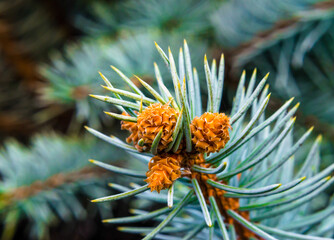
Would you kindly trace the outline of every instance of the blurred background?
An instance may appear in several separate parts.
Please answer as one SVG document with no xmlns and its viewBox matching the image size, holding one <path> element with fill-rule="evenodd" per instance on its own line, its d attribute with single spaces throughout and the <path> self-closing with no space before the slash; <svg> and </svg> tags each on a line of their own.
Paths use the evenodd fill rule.
<svg viewBox="0 0 334 240">
<path fill-rule="evenodd" d="M 224 53 L 226 65 L 224 100 L 221 111 L 229 112 L 240 74 L 244 68 L 248 78 L 255 67 L 260 78 L 270 71 L 269 84 L 273 96 L 267 111 L 274 111 L 293 95 L 301 104 L 297 116 L 297 134 L 311 126 L 315 126 L 313 140 L 322 133 L 322 168 L 333 162 L 334 144 L 334 1 L 306 0 L 214 0 L 210 1 L 194 0 L 127 0 L 123 1 L 89 0 L 64 1 L 60 0 L 0 0 L 0 198 L 1 239 L 137 239 L 141 237 L 118 232 L 115 226 L 102 224 L 101 219 L 117 216 L 126 216 L 133 205 L 149 203 L 125 200 L 104 204 L 91 204 L 89 200 L 98 197 L 113 194 L 107 183 L 111 181 L 118 183 L 139 180 L 119 177 L 94 166 L 88 162 L 89 158 L 109 162 L 119 166 L 133 164 L 130 157 L 119 150 L 92 137 L 83 130 L 84 125 L 123 137 L 118 122 L 105 115 L 102 110 L 110 110 L 111 106 L 87 97 L 89 93 L 104 94 L 100 86 L 103 82 L 98 73 L 100 70 L 116 87 L 127 88 L 109 66 L 114 65 L 132 79 L 134 73 L 152 85 L 156 84 L 153 61 L 160 66 L 162 77 L 167 84 L 171 84 L 171 78 L 155 48 L 154 40 L 165 50 L 170 45 L 175 57 L 186 38 L 188 42 L 193 63 L 203 77 L 203 56 L 206 52 L 210 61 Z M 318 208 L 324 207 L 333 193 L 334 189 L 328 189 L 326 193 L 317 200 Z M 149 226 L 151 222 L 145 222 L 143 226 Z"/>
</svg>

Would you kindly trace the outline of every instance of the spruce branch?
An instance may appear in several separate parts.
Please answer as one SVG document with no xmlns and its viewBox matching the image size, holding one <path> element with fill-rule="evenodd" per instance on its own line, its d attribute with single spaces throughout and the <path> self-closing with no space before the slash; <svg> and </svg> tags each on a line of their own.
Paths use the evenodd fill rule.
<svg viewBox="0 0 334 240">
<path fill-rule="evenodd" d="M 210 67 L 206 57 L 204 61 L 205 75 L 209 94 L 206 102 L 208 111 L 199 116 L 195 114 L 203 110 L 194 108 L 202 105 L 201 99 L 197 99 L 201 104 L 192 104 L 194 91 L 187 92 L 187 86 L 193 82 L 181 81 L 180 76 L 184 75 L 182 53 L 179 59 L 181 65 L 179 74 L 172 53 L 165 54 L 162 48 L 157 46 L 158 51 L 166 64 L 173 79 L 175 93 L 178 97 L 175 108 L 171 101 L 161 103 L 162 96 L 170 94 L 163 82 L 159 82 L 160 93 L 150 88 L 150 91 L 155 99 L 155 103 L 145 106 L 141 104 L 141 110 L 137 113 L 137 121 L 128 121 L 124 118 L 121 123 L 123 129 L 129 131 L 130 135 L 127 139 L 127 143 L 113 136 L 109 137 L 93 129 L 87 127 L 88 131 L 107 142 L 126 150 L 148 165 L 145 181 L 147 185 L 130 184 L 130 187 L 116 184 L 110 185 L 122 193 L 100 198 L 93 201 L 110 201 L 132 196 L 160 203 L 167 203 L 171 208 L 171 196 L 175 202 L 170 213 L 162 209 L 142 215 L 141 210 L 136 210 L 137 216 L 105 221 L 111 223 L 119 223 L 134 222 L 140 219 L 150 219 L 162 222 L 155 228 L 133 227 L 119 227 L 120 231 L 144 234 L 144 240 L 163 237 L 170 238 L 182 236 L 187 240 L 196 236 L 202 238 L 220 238 L 222 233 L 228 239 L 237 236 L 241 239 L 261 238 L 272 239 L 282 236 L 305 236 L 305 239 L 326 239 L 325 234 L 312 229 L 306 233 L 298 228 L 294 234 L 276 228 L 302 219 L 310 214 L 307 210 L 311 205 L 311 200 L 333 184 L 333 164 L 319 173 L 319 138 L 311 149 L 302 168 L 308 178 L 295 176 L 299 167 L 296 162 L 305 161 L 302 157 L 296 161 L 296 154 L 310 137 L 313 127 L 306 132 L 295 143 L 293 129 L 295 121 L 293 117 L 300 103 L 291 108 L 293 98 L 289 100 L 269 117 L 265 116 L 265 109 L 269 101 L 268 86 L 264 87 L 268 74 L 256 85 L 257 71 L 253 72 L 249 86 L 245 88 L 246 76 L 244 72 L 241 77 L 230 115 L 213 111 L 222 99 L 216 96 L 220 91 L 212 91 L 222 77 L 217 74 L 215 60 Z M 126 175 L 134 170 L 117 169 L 110 165 L 111 171 L 117 171 Z M 327 210 L 324 219 L 316 223 L 320 225 L 328 219 Z M 101 96 L 99 99 L 110 103 L 109 98 Z M 215 213 L 220 231 L 216 231 Z M 134 99 L 126 105 L 136 104 Z M 110 115 L 119 118 L 119 113 Z"/>
<path fill-rule="evenodd" d="M 108 162 L 120 156 L 110 148 L 101 150 L 103 148 L 107 146 L 103 143 L 87 139 L 69 138 L 64 138 L 54 134 L 36 136 L 32 141 L 30 149 L 14 141 L 9 141 L 5 143 L 5 147 L 0 152 L 0 170 L 2 177 L 2 181 L 0 185 L 1 192 L 0 197 L 1 218 L 5 221 L 3 236 L 10 238 L 10 230 L 17 231 L 14 226 L 24 220 L 30 221 L 27 229 L 32 239 L 46 239 L 48 232 L 48 228 L 56 221 L 60 221 L 79 220 L 85 217 L 86 212 L 79 199 L 78 194 L 83 195 L 91 199 L 96 197 L 101 194 L 107 194 L 106 186 L 106 180 L 111 177 L 104 168 L 94 167 L 86 160 L 86 155 L 94 155 L 104 162 Z"/>
</svg>

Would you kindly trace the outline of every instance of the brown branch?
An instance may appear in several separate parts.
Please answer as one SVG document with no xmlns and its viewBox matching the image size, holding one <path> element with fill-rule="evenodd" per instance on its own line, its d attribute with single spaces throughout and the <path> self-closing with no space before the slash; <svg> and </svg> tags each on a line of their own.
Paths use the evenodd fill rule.
<svg viewBox="0 0 334 240">
<path fill-rule="evenodd" d="M 59 173 L 54 175 L 50 177 L 44 181 L 38 180 L 31 184 L 27 186 L 22 186 L 15 189 L 9 193 L 6 193 L 4 198 L 9 205 L 13 201 L 20 201 L 31 197 L 43 191 L 45 191 L 59 187 L 65 184 L 68 184 L 87 179 L 90 179 L 96 177 L 101 177 L 101 175 L 106 173 L 107 171 L 102 168 L 98 167 L 85 167 L 80 170 L 66 173 Z"/>
<path fill-rule="evenodd" d="M 27 118 L 23 119 L 19 117 L 15 114 L 9 113 L 0 113 L 0 132 L 2 136 L 4 135 L 8 136 L 9 135 L 17 137 L 20 137 L 32 134 L 33 133 L 35 128 L 33 122 Z"/>
<path fill-rule="evenodd" d="M 227 53 L 227 55 L 232 57 L 232 61 L 234 62 L 233 66 L 242 55 L 248 55 L 250 54 L 257 49 L 257 46 L 269 41 L 275 39 L 277 35 L 279 35 L 295 27 L 298 23 L 299 17 L 294 17 L 288 20 L 281 20 L 275 23 L 272 29 L 269 29 L 265 31 L 261 32 L 256 35 L 249 41 L 241 44 Z"/>
<path fill-rule="evenodd" d="M 259 45 L 277 38 L 278 35 L 282 35 L 282 33 L 286 32 L 295 27 L 300 21 L 301 17 L 297 16 L 294 16 L 289 19 L 280 20 L 275 23 L 272 28 L 266 30 L 258 33 L 252 39 L 247 42 L 245 42 L 236 47 L 232 49 L 227 51 L 226 54 L 232 61 L 232 66 L 235 66 L 237 63 L 237 61 L 241 56 L 250 54 L 257 49 Z M 315 3 L 310 9 L 316 10 L 331 11 L 334 6 L 334 0 L 329 0 L 321 2 Z"/>
</svg>

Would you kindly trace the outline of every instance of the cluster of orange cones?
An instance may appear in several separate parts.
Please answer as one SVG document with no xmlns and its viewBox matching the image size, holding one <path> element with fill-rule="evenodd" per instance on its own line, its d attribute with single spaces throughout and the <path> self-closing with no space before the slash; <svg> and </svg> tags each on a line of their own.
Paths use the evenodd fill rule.
<svg viewBox="0 0 334 240">
<path fill-rule="evenodd" d="M 200 116 L 193 119 L 190 126 L 192 136 L 193 152 L 186 152 L 184 140 L 182 140 L 176 151 L 171 151 L 170 145 L 173 141 L 173 132 L 176 126 L 177 120 L 181 115 L 179 112 L 167 104 L 156 103 L 149 106 L 140 113 L 139 112 L 137 122 L 122 121 L 122 129 L 127 130 L 131 133 L 127 140 L 128 144 L 132 142 L 139 152 L 143 152 L 150 151 L 153 142 L 157 135 L 162 134 L 157 149 L 157 153 L 150 161 L 148 167 L 149 169 L 146 174 L 147 178 L 144 181 L 148 183 L 148 187 L 153 191 L 159 192 L 164 189 L 171 187 L 174 181 L 183 176 L 197 179 L 208 204 L 209 202 L 209 197 L 214 196 L 223 214 L 227 219 L 227 221 L 233 221 L 233 219 L 224 214 L 225 210 L 231 209 L 236 211 L 239 207 L 239 200 L 231 198 L 224 198 L 224 191 L 213 187 L 206 183 L 206 179 L 217 180 L 216 174 L 208 174 L 192 171 L 192 166 L 195 165 L 203 167 L 210 167 L 210 164 L 205 163 L 204 155 L 220 151 L 230 139 L 229 132 L 230 126 L 230 118 L 223 113 L 213 113 L 207 112 Z M 244 231 L 243 235 L 250 238 L 250 231 Z M 240 212 L 245 218 L 249 218 L 248 212 Z"/>
<path fill-rule="evenodd" d="M 126 139 L 129 144 L 131 141 L 140 152 L 147 151 L 151 149 L 154 140 L 158 134 L 162 134 L 157 149 L 157 154 L 151 160 L 149 164 L 149 168 L 146 181 L 151 189 L 159 192 L 163 189 L 169 188 L 175 180 L 181 177 L 183 172 L 191 175 L 191 163 L 195 162 L 188 159 L 200 159 L 204 153 L 209 154 L 221 150 L 229 140 L 229 128 L 231 128 L 229 121 L 229 117 L 222 113 L 213 113 L 205 112 L 202 116 L 194 118 L 190 126 L 192 135 L 193 151 L 187 154 L 183 146 L 186 145 L 181 142 L 176 152 L 166 151 L 170 149 L 169 144 L 173 142 L 173 132 L 175 128 L 177 120 L 180 116 L 179 112 L 167 104 L 156 103 L 149 106 L 140 113 L 139 113 L 137 122 L 132 122 L 122 121 L 122 129 L 128 130 L 132 134 Z"/>
</svg>

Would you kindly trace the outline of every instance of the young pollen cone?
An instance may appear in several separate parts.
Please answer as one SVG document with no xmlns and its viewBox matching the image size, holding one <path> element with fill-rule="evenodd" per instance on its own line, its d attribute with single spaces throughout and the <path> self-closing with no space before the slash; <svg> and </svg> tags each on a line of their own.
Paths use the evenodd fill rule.
<svg viewBox="0 0 334 240">
<path fill-rule="evenodd" d="M 202 116 L 194 118 L 190 126 L 192 135 L 193 136 L 192 141 L 195 146 L 195 149 L 199 152 L 206 153 L 210 153 L 217 152 L 226 146 L 224 145 L 230 140 L 229 133 L 229 128 L 231 128 L 230 122 L 230 118 L 223 113 L 215 113 L 206 112 Z"/>
<path fill-rule="evenodd" d="M 161 190 L 169 188 L 175 180 L 181 177 L 181 163 L 183 159 L 182 155 L 176 154 L 165 154 L 160 156 L 158 155 L 153 157 L 149 163 L 149 169 L 146 174 L 147 178 L 144 181 L 150 184 L 148 186 L 152 191 L 156 190 L 159 194 Z"/>
<path fill-rule="evenodd" d="M 158 152 L 165 150 L 168 146 L 169 143 L 173 141 L 172 135 L 176 125 L 177 119 L 179 113 L 173 108 L 167 105 L 168 104 L 163 105 L 160 103 L 156 103 L 151 105 L 144 110 L 138 116 L 137 122 L 138 132 L 138 138 L 143 140 L 143 147 L 147 147 L 148 151 L 150 149 L 155 138 L 159 133 L 162 130 L 161 138 L 157 148 Z"/>
</svg>

